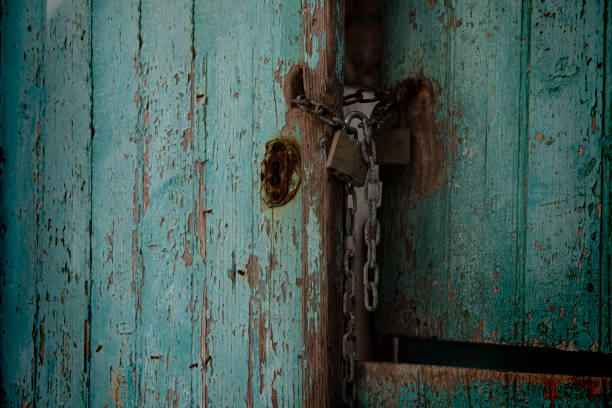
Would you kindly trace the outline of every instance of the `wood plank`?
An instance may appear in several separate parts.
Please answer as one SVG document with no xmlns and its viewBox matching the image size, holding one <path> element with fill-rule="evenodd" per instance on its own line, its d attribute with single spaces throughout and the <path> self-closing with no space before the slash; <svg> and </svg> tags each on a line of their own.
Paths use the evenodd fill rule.
<svg viewBox="0 0 612 408">
<path fill-rule="evenodd" d="M 606 407 L 612 395 L 612 379 L 601 377 L 574 377 L 570 376 L 507 372 L 479 369 L 438 366 L 382 363 L 358 363 L 356 368 L 359 376 L 358 385 L 358 398 L 361 407 L 421 407 L 425 406 L 440 407 L 547 407 Z"/>
<path fill-rule="evenodd" d="M 337 340 L 332 318 L 339 297 L 329 295 L 337 287 L 337 234 L 340 219 L 329 208 L 340 210 L 336 196 L 328 193 L 335 182 L 327 180 L 324 168 L 325 152 L 321 152 L 320 137 L 326 134 L 331 141 L 331 131 L 318 124 L 315 119 L 289 106 L 289 87 L 306 79 L 307 96 L 335 106 L 340 100 L 340 94 L 329 93 L 321 86 L 342 71 L 342 59 L 336 60 L 337 23 L 336 4 L 293 1 L 286 2 L 232 2 L 241 12 L 220 14 L 229 5 L 221 0 L 195 3 L 195 61 L 198 128 L 195 137 L 206 145 L 203 169 L 206 251 L 203 276 L 195 277 L 204 295 L 200 359 L 204 362 L 203 385 L 204 406 L 333 406 L 338 378 L 328 360 L 337 367 Z M 303 184 L 293 199 L 283 206 L 270 208 L 261 201 L 259 194 L 260 163 L 263 158 L 266 142 L 279 136 L 291 139 L 301 146 Z M 303 76 L 290 76 L 299 71 L 299 65 L 305 70 Z"/>
<path fill-rule="evenodd" d="M 44 119 L 41 125 L 42 185 L 39 244 L 40 248 L 40 267 L 37 282 L 38 300 L 39 360 L 36 375 L 37 388 L 35 405 L 74 406 L 86 405 L 88 400 L 90 307 L 89 288 L 90 281 L 91 155 L 91 79 L 90 75 L 91 53 L 91 3 L 85 0 L 70 2 L 53 2 L 46 5 L 45 27 L 41 35 L 44 40 L 44 69 L 41 73 L 44 85 Z"/>
<path fill-rule="evenodd" d="M 2 93 L 0 101 L 0 269 L 2 277 L 0 281 L 0 357 L 1 387 L 0 406 L 32 405 L 34 401 L 36 363 L 39 357 L 38 337 L 39 333 L 36 317 L 36 298 L 39 249 L 37 235 L 38 231 L 41 182 L 40 173 L 40 131 L 43 107 L 42 79 L 39 75 L 42 63 L 42 42 L 41 33 L 44 10 L 39 1 L 2 3 L 0 59 L 1 63 L 0 78 Z"/>
<path fill-rule="evenodd" d="M 183 0 L 168 7 L 164 1 L 153 1 L 141 4 L 140 33 L 142 44 L 139 56 L 139 69 L 143 79 L 139 93 L 142 112 L 142 126 L 139 130 L 140 152 L 142 159 L 142 202 L 138 235 L 138 250 L 142 260 L 141 278 L 137 284 L 140 348 L 137 353 L 141 386 L 140 403 L 144 406 L 159 406 L 160 401 L 182 407 L 200 403 L 200 393 L 193 390 L 191 384 L 193 364 L 198 362 L 199 354 L 192 355 L 192 313 L 201 313 L 201 309 L 195 307 L 191 285 L 195 274 L 194 259 L 200 258 L 197 230 L 197 182 L 195 162 L 198 152 L 194 150 L 193 115 L 195 99 L 193 81 L 193 10 L 191 0 Z"/>
<path fill-rule="evenodd" d="M 3 403 L 70 406 L 235 406 L 336 406 L 339 377 L 339 233 L 341 225 L 341 186 L 325 173 L 321 139 L 330 138 L 332 130 L 298 109 L 290 109 L 288 88 L 295 83 L 307 89 L 307 95 L 340 110 L 342 7 L 330 1 L 305 3 L 199 2 L 185 0 L 170 7 L 161 1 L 84 1 L 47 3 L 44 8 L 12 5 L 3 10 L 2 29 L 12 33 L 2 37 L 2 83 L 8 86 L 2 98 L 2 197 L 3 236 L 16 242 L 3 255 L 2 308 L 2 369 L 14 376 L 2 380 Z M 301 143 L 304 181 L 298 195 L 285 206 L 269 209 L 259 198 L 259 171 L 266 141 L 280 136 Z M 6 347 L 5 332 L 19 339 Z M 298 81 L 287 74 L 303 69 Z M 245 13 L 222 13 L 234 7 Z"/>
<path fill-rule="evenodd" d="M 606 52 L 604 64 L 605 68 L 604 99 L 604 115 L 602 123 L 604 136 L 602 167 L 602 192 L 601 241 L 602 245 L 601 250 L 601 271 L 611 271 L 612 261 L 612 156 L 612 53 Z M 607 326 L 602 327 L 600 338 L 600 349 L 605 350 L 610 350 L 612 346 L 612 315 L 611 304 L 612 298 L 611 275 L 602 275 L 601 289 L 602 297 L 606 301 L 601 316 L 602 321 L 608 322 Z M 607 7 L 605 34 L 605 49 L 609 50 L 612 43 L 612 25 L 608 22 L 612 21 L 612 7 Z"/>
<path fill-rule="evenodd" d="M 302 378 L 304 391 L 304 407 L 336 407 L 340 405 L 342 376 L 341 367 L 342 310 L 341 273 L 343 262 L 341 250 L 344 191 L 342 184 L 325 170 L 325 159 L 328 152 L 327 141 L 331 140 L 333 133 L 329 126 L 304 112 L 296 110 L 298 128 L 303 130 L 303 173 L 306 177 L 303 187 L 302 206 L 302 272 L 303 276 L 302 289 L 302 328 L 304 335 L 304 369 Z M 323 1 L 307 0 L 303 6 L 302 24 L 304 48 L 304 90 L 307 98 L 320 101 L 342 117 L 342 81 L 344 58 L 344 5 L 343 1 L 327 0 Z M 294 126 L 289 118 L 286 128 Z"/>
<path fill-rule="evenodd" d="M 452 3 L 390 4 L 386 8 L 388 52 L 385 80 L 389 86 L 408 77 L 416 78 L 433 97 L 436 129 L 422 145 L 414 145 L 410 170 L 383 170 L 383 208 L 382 305 L 378 328 L 385 332 L 422 338 L 551 346 L 557 348 L 610 352 L 608 249 L 601 234 L 607 234 L 606 215 L 599 214 L 610 198 L 603 193 L 600 167 L 610 161 L 603 155 L 603 79 L 604 35 L 603 2 L 539 4 L 496 1 L 485 4 L 457 1 Z"/>
<path fill-rule="evenodd" d="M 603 135 L 604 47 L 604 19 L 605 3 L 589 2 L 582 5 L 565 2 L 561 4 L 534 5 L 532 21 L 529 127 L 527 222 L 524 308 L 526 313 L 525 342 L 555 346 L 599 351 L 602 333 L 606 333 L 610 322 L 600 318 L 609 299 L 602 296 L 610 271 L 601 269 L 601 232 L 602 181 L 601 176 Z"/>
<path fill-rule="evenodd" d="M 141 70 L 139 64 L 139 1 L 118 0 L 113 2 L 94 1 L 92 11 L 93 48 L 92 53 L 93 97 L 93 125 L 95 130 L 92 161 L 92 280 L 91 359 L 90 400 L 92 406 L 137 406 L 139 399 L 138 389 L 141 385 L 138 356 L 139 344 L 138 291 L 142 275 L 142 259 L 139 252 L 138 226 L 142 211 L 143 153 L 144 140 L 142 130 Z"/>
</svg>

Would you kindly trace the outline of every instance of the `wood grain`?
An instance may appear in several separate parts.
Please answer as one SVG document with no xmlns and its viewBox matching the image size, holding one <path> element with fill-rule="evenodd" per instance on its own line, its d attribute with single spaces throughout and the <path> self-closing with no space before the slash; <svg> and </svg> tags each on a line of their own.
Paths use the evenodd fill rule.
<svg viewBox="0 0 612 408">
<path fill-rule="evenodd" d="M 42 79 L 39 74 L 42 66 L 43 43 L 40 39 L 42 24 L 43 7 L 36 1 L 2 3 L 0 59 L 2 63 L 0 78 L 2 92 L 0 102 L 0 267 L 1 274 L 0 285 L 0 355 L 1 389 L 0 404 L 6 406 L 31 405 L 35 402 L 36 372 L 40 354 L 37 314 L 37 281 L 40 253 L 38 235 L 39 231 L 42 181 L 40 172 L 41 138 L 40 133 L 44 95 Z"/>
<path fill-rule="evenodd" d="M 382 299 L 379 329 L 386 332 L 423 338 L 546 346 L 564 349 L 610 352 L 609 183 L 609 130 L 603 126 L 610 114 L 603 75 L 609 68 L 605 19 L 606 1 L 574 2 L 429 2 L 418 3 L 390 2 L 385 11 L 387 52 L 385 78 L 388 87 L 407 78 L 416 78 L 433 97 L 436 128 L 429 137 L 430 149 L 414 148 L 410 169 L 383 172 L 383 218 Z"/>
<path fill-rule="evenodd" d="M 2 355 L 2 406 L 214 406 L 336 406 L 339 354 L 339 238 L 341 200 L 337 183 L 325 173 L 321 136 L 332 131 L 289 105 L 288 72 L 301 69 L 300 85 L 309 95 L 339 109 L 342 63 L 342 8 L 335 2 L 179 1 L 171 5 L 157 0 L 86 0 L 70 2 L 2 2 L 2 131 L 0 163 Z M 259 197 L 259 173 L 266 142 L 280 136 L 301 145 L 303 183 L 296 196 L 284 206 L 268 208 Z"/>
<path fill-rule="evenodd" d="M 488 370 L 439 366 L 379 363 L 359 363 L 356 368 L 359 375 L 359 402 L 361 407 L 421 407 L 426 406 L 462 408 L 475 407 L 605 407 L 612 396 L 612 380 L 605 378 L 506 372 Z"/>
<path fill-rule="evenodd" d="M 90 328 L 91 233 L 91 143 L 92 139 L 91 116 L 91 3 L 86 0 L 78 1 L 47 4 L 44 17 L 46 24 L 41 33 L 44 48 L 42 77 L 44 85 L 44 115 L 41 124 L 41 165 L 42 181 L 39 238 L 40 253 L 37 283 L 37 321 L 39 349 L 39 360 L 36 370 L 37 392 L 35 405 L 78 406 L 88 403 L 90 354 L 89 342 Z"/>
</svg>

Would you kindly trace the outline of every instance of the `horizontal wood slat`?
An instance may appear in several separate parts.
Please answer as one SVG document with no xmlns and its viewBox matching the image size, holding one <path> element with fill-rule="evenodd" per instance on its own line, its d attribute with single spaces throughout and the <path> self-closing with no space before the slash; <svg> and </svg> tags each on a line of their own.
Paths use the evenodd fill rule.
<svg viewBox="0 0 612 408">
<path fill-rule="evenodd" d="M 566 407 L 607 407 L 612 397 L 612 379 L 596 377 L 576 377 L 560 375 L 531 374 L 467 368 L 459 368 L 443 366 L 378 363 L 358 363 L 356 367 L 358 378 L 358 399 L 360 407 L 399 407 L 408 408 L 427 407 L 478 408 L 509 407 L 533 408 Z"/>
</svg>

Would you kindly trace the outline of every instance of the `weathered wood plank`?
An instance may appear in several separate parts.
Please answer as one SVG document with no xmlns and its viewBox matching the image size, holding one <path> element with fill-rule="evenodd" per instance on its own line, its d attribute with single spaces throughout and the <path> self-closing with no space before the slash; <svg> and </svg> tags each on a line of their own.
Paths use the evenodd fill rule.
<svg viewBox="0 0 612 408">
<path fill-rule="evenodd" d="M 91 1 L 81 0 L 72 2 L 50 2 L 46 4 L 45 28 L 41 35 L 44 40 L 44 120 L 41 126 L 42 188 L 39 243 L 40 251 L 38 286 L 38 336 L 39 358 L 37 370 L 37 405 L 62 406 L 83 406 L 88 402 L 90 305 L 89 301 L 90 263 L 91 159 L 91 80 L 90 76 L 91 50 Z"/>
<path fill-rule="evenodd" d="M 207 104 L 200 117 L 204 125 L 196 136 L 206 141 L 204 204 L 211 213 L 206 216 L 205 319 L 202 331 L 204 348 L 206 405 L 218 406 L 300 405 L 302 396 L 301 333 L 301 214 L 300 191 L 287 205 L 270 210 L 259 199 L 259 164 L 263 156 L 265 142 L 279 135 L 287 108 L 282 96 L 281 80 L 292 65 L 301 59 L 301 47 L 299 2 L 243 4 L 241 14 L 228 13 L 222 17 L 216 11 L 226 6 L 220 2 L 196 3 L 196 21 L 195 46 L 197 66 L 205 68 L 205 76 L 197 85 L 202 104 Z M 293 232 L 295 239 L 276 240 Z M 292 136 L 299 142 L 302 134 Z"/>
<path fill-rule="evenodd" d="M 579 5 L 570 2 L 533 4 L 530 59 L 529 141 L 527 191 L 525 294 L 525 342 L 568 348 L 600 350 L 600 333 L 611 323 L 600 318 L 607 299 L 602 298 L 602 275 L 606 281 L 610 271 L 601 269 L 601 232 L 603 115 L 604 10 L 604 2 L 589 1 Z"/>
<path fill-rule="evenodd" d="M 2 21 L 2 83 L 9 86 L 2 98 L 2 200 L 2 219 L 13 245 L 3 253 L 2 325 L 21 341 L 5 346 L 3 331 L 2 358 L 4 397 L 10 404 L 73 406 L 235 406 L 334 406 L 338 388 L 339 303 L 338 236 L 341 220 L 339 186 L 324 170 L 324 136 L 331 138 L 331 130 L 289 105 L 288 85 L 304 81 L 307 95 L 339 109 L 340 95 L 342 8 L 333 1 L 305 3 L 199 2 L 188 0 L 169 6 L 161 1 L 84 1 L 47 3 L 44 8 L 9 6 Z M 268 209 L 259 198 L 259 165 L 267 141 L 280 135 L 302 145 L 304 182 L 297 196 L 286 206 Z M 298 65 L 305 71 L 297 82 L 284 77 Z M 8 70 L 10 59 L 21 59 L 25 51 L 25 61 Z M 18 82 L 4 72 L 21 74 Z M 17 136 L 23 136 L 22 143 L 9 143 Z M 223 12 L 238 7 L 239 13 Z"/>
<path fill-rule="evenodd" d="M 601 236 L 601 271 L 610 271 L 612 267 L 612 163 L 612 53 L 608 52 L 612 46 L 612 9 L 607 2 L 607 9 L 605 33 L 605 42 L 604 46 L 606 51 L 604 64 L 605 68 L 604 99 L 604 114 L 602 124 L 604 137 L 602 167 L 602 208 L 601 223 L 602 227 Z M 601 287 L 601 295 L 604 302 L 600 319 L 608 325 L 602 325 L 600 333 L 600 349 L 605 350 L 612 350 L 612 285 L 612 275 L 608 274 L 602 274 Z"/>
<path fill-rule="evenodd" d="M 34 397 L 36 364 L 39 358 L 37 338 L 39 333 L 36 318 L 36 283 L 39 252 L 37 235 L 38 231 L 41 182 L 40 173 L 40 133 L 43 105 L 42 78 L 41 74 L 43 41 L 41 37 L 44 9 L 38 1 L 9 2 L 4 1 L 1 6 L 0 85 L 1 89 L 0 106 L 0 305 L 0 360 L 1 384 L 0 405 L 13 407 L 33 405 Z"/>
<path fill-rule="evenodd" d="M 193 307 L 191 286 L 194 257 L 201 257 L 197 251 L 196 206 L 197 195 L 193 145 L 193 113 L 195 98 L 192 81 L 193 35 L 192 1 L 184 0 L 169 7 L 162 1 L 153 1 L 141 4 L 140 32 L 142 46 L 139 57 L 139 67 L 143 79 L 140 94 L 143 119 L 141 131 L 142 177 L 142 203 L 138 239 L 138 250 L 142 257 L 141 279 L 136 289 L 138 295 L 139 335 L 142 347 L 138 352 L 141 388 L 140 401 L 143 406 L 175 405 L 181 407 L 192 405 L 191 373 L 196 356 L 192 356 L 192 313 L 202 312 Z"/>
<path fill-rule="evenodd" d="M 303 183 L 302 210 L 303 235 L 302 252 L 303 296 L 302 319 L 305 362 L 303 366 L 304 407 L 335 407 L 341 404 L 341 386 L 342 382 L 341 361 L 342 317 L 341 272 L 343 263 L 341 249 L 343 210 L 343 188 L 336 178 L 325 170 L 325 162 L 333 132 L 330 127 L 308 114 L 300 111 L 297 119 L 298 125 L 303 131 L 303 173 L 307 178 Z M 303 6 L 302 24 L 304 47 L 304 90 L 306 97 L 324 103 L 339 115 L 342 111 L 342 77 L 344 62 L 344 2 L 336 0 L 317 1 L 309 0 Z M 288 119 L 287 128 L 292 127 L 292 121 Z"/>
<path fill-rule="evenodd" d="M 412 76 L 434 97 L 435 130 L 426 141 L 414 138 L 411 169 L 384 171 L 382 284 L 383 302 L 379 329 L 403 335 L 457 340 L 552 346 L 561 348 L 609 352 L 610 334 L 608 252 L 601 234 L 608 234 L 602 209 L 606 204 L 601 169 L 605 165 L 603 124 L 604 2 L 538 4 L 498 1 L 485 3 L 455 2 L 391 3 L 386 8 L 388 53 L 385 78 L 389 85 Z"/>
<path fill-rule="evenodd" d="M 198 132 L 195 137 L 206 141 L 204 207 L 206 211 L 206 262 L 204 272 L 204 302 L 205 318 L 202 322 L 202 359 L 204 363 L 204 403 L 213 406 L 334 406 L 327 382 L 337 380 L 327 369 L 329 325 L 327 278 L 335 263 L 329 251 L 323 238 L 326 228 L 335 228 L 325 223 L 328 196 L 325 192 L 324 154 L 319 144 L 319 132 L 313 133 L 303 124 L 315 120 L 289 108 L 288 99 L 294 96 L 286 90 L 294 82 L 300 85 L 301 78 L 292 81 L 285 76 L 305 58 L 314 68 L 329 66 L 329 59 L 321 54 L 336 41 L 337 22 L 326 15 L 334 16 L 337 8 L 329 2 L 303 5 L 299 1 L 258 3 L 234 2 L 242 12 L 220 15 L 217 11 L 228 6 L 225 2 L 196 2 L 195 13 L 196 93 L 198 97 Z M 260 165 L 267 141 L 280 136 L 291 139 L 301 146 L 303 185 L 294 198 L 286 205 L 269 209 L 261 200 L 259 194 Z M 325 29 L 305 36 L 301 27 L 316 16 Z M 337 62 L 333 53 L 334 76 Z M 305 40 L 307 49 L 305 57 L 303 49 Z M 321 98 L 318 91 L 311 96 Z M 332 97 L 339 102 L 339 94 Z"/>
<path fill-rule="evenodd" d="M 90 401 L 92 406 L 137 406 L 139 399 L 140 375 L 138 354 L 138 295 L 136 288 L 141 286 L 142 266 L 139 245 L 138 228 L 142 210 L 143 163 L 144 139 L 142 129 L 143 119 L 140 94 L 141 74 L 139 59 L 139 2 L 119 0 L 111 2 L 95 0 L 92 6 L 92 25 L 93 124 L 95 131 L 92 160 L 92 277 L 91 360 Z"/>
<path fill-rule="evenodd" d="M 606 407 L 612 395 L 612 378 L 583 377 L 506 372 L 487 370 L 438 366 L 380 363 L 359 363 L 356 368 L 359 375 L 359 391 L 358 395 L 360 406 L 367 407 L 421 407 L 425 406 L 440 407 L 547 407 Z"/>
</svg>

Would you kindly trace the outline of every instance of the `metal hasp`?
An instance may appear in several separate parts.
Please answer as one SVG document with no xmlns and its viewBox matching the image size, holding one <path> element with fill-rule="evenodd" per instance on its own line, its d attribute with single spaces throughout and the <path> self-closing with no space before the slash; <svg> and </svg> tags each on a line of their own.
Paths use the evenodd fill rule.
<svg viewBox="0 0 612 408">
<path fill-rule="evenodd" d="M 263 159 L 261 163 L 261 185 L 260 194 L 263 201 L 270 207 L 280 206 L 291 200 L 295 195 L 299 187 L 301 179 L 301 159 L 299 151 L 295 144 L 285 139 L 275 139 L 266 143 L 266 151 Z"/>
</svg>

